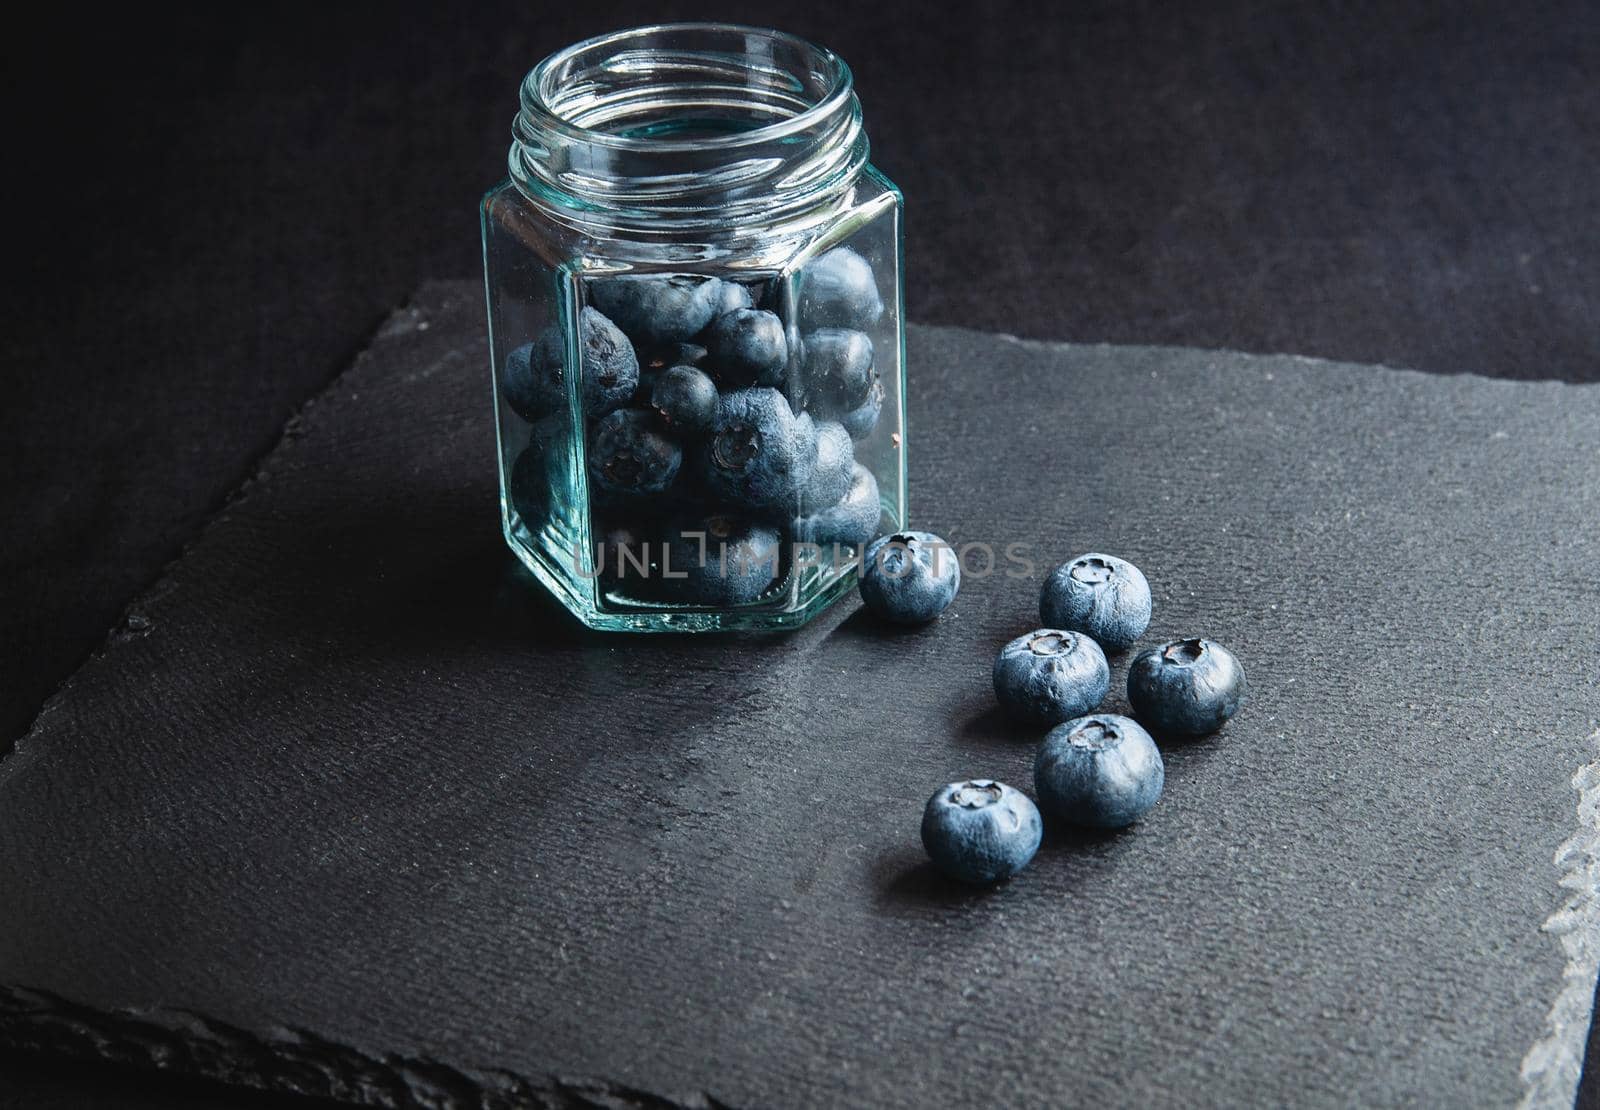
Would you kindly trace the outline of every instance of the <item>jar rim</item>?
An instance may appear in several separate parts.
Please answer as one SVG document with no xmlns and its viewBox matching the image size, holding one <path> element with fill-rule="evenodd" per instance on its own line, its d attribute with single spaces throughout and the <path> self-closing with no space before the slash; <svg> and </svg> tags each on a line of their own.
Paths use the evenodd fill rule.
<svg viewBox="0 0 1600 1110">
<path fill-rule="evenodd" d="M 541 127 L 575 141 L 621 151 L 652 153 L 731 151 L 781 140 L 808 130 L 849 105 L 854 99 L 853 76 L 847 63 L 835 52 L 792 33 L 732 22 L 692 21 L 641 25 L 587 38 L 553 53 L 537 63 L 522 81 L 520 97 L 524 111 L 536 113 Z M 693 138 L 625 135 L 573 122 L 552 102 L 561 68 L 589 53 L 600 55 L 632 40 L 697 34 L 721 34 L 755 36 L 813 57 L 826 81 L 826 92 L 811 105 L 793 115 L 737 133 Z"/>
</svg>

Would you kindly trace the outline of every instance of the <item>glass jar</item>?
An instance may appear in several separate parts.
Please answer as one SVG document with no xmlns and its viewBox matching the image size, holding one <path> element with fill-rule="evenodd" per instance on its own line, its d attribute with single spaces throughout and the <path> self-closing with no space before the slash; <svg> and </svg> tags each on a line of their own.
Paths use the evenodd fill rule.
<svg viewBox="0 0 1600 1110">
<path fill-rule="evenodd" d="M 866 541 L 906 521 L 906 471 L 901 196 L 872 165 L 850 69 L 832 52 L 775 31 L 713 23 L 645 27 L 581 42 L 542 61 L 522 83 L 507 180 L 486 195 L 481 210 L 505 538 L 522 562 L 586 625 L 617 630 L 775 629 L 800 625 L 852 587 Z"/>
</svg>

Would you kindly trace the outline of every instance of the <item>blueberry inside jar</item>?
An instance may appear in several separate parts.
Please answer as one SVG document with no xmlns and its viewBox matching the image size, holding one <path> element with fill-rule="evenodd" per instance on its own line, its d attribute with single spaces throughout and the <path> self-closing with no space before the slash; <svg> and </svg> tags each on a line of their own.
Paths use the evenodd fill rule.
<svg viewBox="0 0 1600 1110">
<path fill-rule="evenodd" d="M 848 65 L 831 51 L 779 31 L 719 24 L 672 24 L 624 31 L 581 42 L 540 61 L 522 82 L 505 180 L 486 195 L 481 207 L 492 368 L 496 387 L 504 536 L 515 555 L 581 622 L 613 630 L 779 629 L 803 623 L 853 587 L 866 543 L 906 524 L 901 196 L 870 162 L 862 110 Z M 606 537 L 626 532 L 652 567 L 662 553 L 684 554 L 712 523 L 776 566 L 740 576 L 736 589 L 705 565 L 686 577 L 605 573 Z"/>
</svg>

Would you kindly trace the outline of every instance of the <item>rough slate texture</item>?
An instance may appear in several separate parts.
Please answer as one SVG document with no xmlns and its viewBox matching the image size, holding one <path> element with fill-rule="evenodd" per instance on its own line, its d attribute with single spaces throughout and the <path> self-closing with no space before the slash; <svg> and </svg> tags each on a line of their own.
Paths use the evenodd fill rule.
<svg viewBox="0 0 1600 1110">
<path fill-rule="evenodd" d="M 1168 750 L 1168 797 L 1139 829 L 1089 841 L 1053 834 L 1025 876 L 986 896 L 950 889 L 922 865 L 915 830 L 922 801 L 939 782 L 979 772 L 1027 785 L 1034 737 L 1009 730 L 992 711 L 987 668 L 998 643 L 1035 624 L 1037 582 L 970 576 L 951 612 L 931 628 L 888 633 L 846 604 L 789 638 L 610 638 L 580 632 L 512 569 L 497 537 L 479 295 L 467 284 L 430 286 L 341 381 L 297 420 L 265 468 L 52 703 L 0 771 L 0 1041 L 171 1066 L 259 1085 L 396 1104 L 598 1099 L 744 1105 L 1049 1101 L 1570 1102 L 1594 988 L 1594 800 L 1578 805 L 1595 754 L 1600 391 L 1203 352 L 1032 344 L 954 330 L 913 331 L 913 518 L 955 540 L 1035 543 L 1042 563 L 1099 547 L 1137 560 L 1157 591 L 1153 638 L 1203 632 L 1231 645 L 1248 665 L 1255 701 L 1219 738 Z"/>
</svg>

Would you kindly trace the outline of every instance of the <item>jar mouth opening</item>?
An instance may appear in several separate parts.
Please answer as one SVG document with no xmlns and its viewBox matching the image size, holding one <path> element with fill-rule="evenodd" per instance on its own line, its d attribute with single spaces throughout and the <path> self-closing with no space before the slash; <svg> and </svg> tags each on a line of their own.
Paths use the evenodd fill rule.
<svg viewBox="0 0 1600 1110">
<path fill-rule="evenodd" d="M 814 129 L 854 104 L 853 78 L 847 64 L 830 50 L 786 32 L 728 23 L 697 22 L 648 25 L 602 35 L 574 44 L 543 59 L 526 77 L 520 90 L 523 110 L 537 118 L 540 127 L 594 147 L 644 154 L 728 151 L 774 143 Z"/>
</svg>

